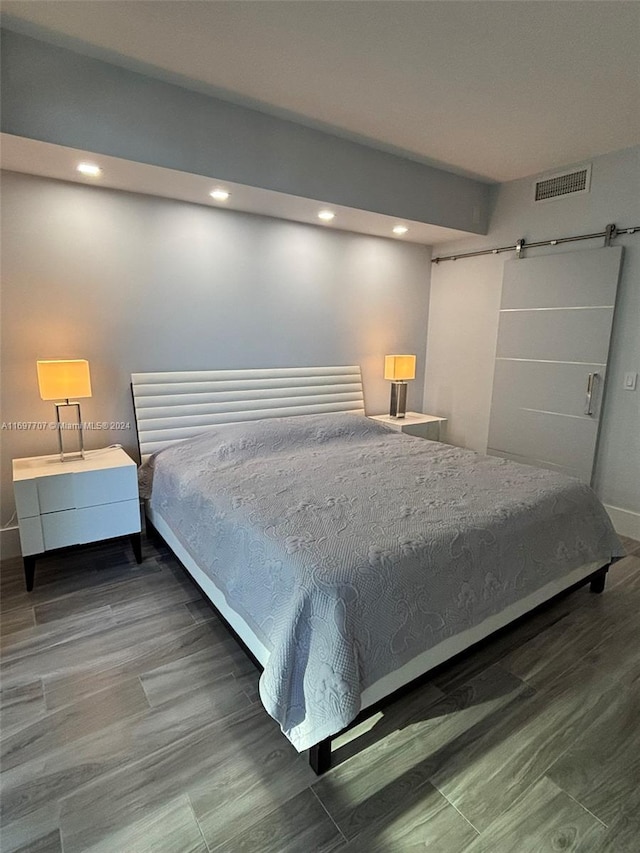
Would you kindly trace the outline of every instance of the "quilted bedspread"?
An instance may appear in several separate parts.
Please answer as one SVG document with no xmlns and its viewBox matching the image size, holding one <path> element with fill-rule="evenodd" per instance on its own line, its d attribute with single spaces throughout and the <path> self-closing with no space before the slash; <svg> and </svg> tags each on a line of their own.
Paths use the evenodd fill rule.
<svg viewBox="0 0 640 853">
<path fill-rule="evenodd" d="M 299 751 L 344 728 L 359 713 L 361 690 L 439 642 L 474 625 L 579 566 L 594 561 L 607 562 L 624 553 L 602 505 L 588 485 L 559 474 L 398 433 L 365 417 L 343 413 L 274 419 L 221 426 L 156 453 L 142 469 L 142 480 L 152 484 L 150 503 L 271 653 L 260 681 L 261 701 Z"/>
</svg>

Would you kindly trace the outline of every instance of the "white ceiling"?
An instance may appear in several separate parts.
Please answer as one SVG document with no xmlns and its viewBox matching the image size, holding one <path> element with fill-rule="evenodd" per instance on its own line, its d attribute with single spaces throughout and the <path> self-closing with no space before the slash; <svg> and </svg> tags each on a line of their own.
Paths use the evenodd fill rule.
<svg viewBox="0 0 640 853">
<path fill-rule="evenodd" d="M 490 180 L 502 181 L 535 174 L 640 143 L 640 3 L 614 0 L 485 0 L 432 2 L 397 0 L 230 0 L 72 0 L 4 0 L 3 11 L 9 25 L 69 47 L 208 92 L 458 171 Z"/>
</svg>

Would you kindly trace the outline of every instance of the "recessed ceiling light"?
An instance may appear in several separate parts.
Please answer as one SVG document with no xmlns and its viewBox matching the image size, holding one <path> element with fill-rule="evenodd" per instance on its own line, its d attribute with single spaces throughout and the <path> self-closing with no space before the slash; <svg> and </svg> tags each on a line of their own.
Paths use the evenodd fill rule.
<svg viewBox="0 0 640 853">
<path fill-rule="evenodd" d="M 230 192 L 220 188 L 216 188 L 209 193 L 212 198 L 216 201 L 226 201 L 230 196 Z"/>
<path fill-rule="evenodd" d="M 318 218 L 324 221 L 328 222 L 334 219 L 335 215 L 332 211 L 325 209 L 318 212 Z"/>
<path fill-rule="evenodd" d="M 97 165 L 92 163 L 86 162 L 81 162 L 77 167 L 77 171 L 85 176 L 90 177 L 99 177 L 102 173 L 101 168 Z"/>
<path fill-rule="evenodd" d="M 400 236 L 406 233 L 407 233 L 408 229 L 406 226 L 400 225 L 396 225 L 393 229 L 393 233 Z"/>
</svg>

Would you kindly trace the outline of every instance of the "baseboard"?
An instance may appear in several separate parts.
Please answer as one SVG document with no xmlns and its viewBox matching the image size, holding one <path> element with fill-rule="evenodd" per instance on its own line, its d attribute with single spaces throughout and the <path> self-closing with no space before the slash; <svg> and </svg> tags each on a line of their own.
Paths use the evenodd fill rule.
<svg viewBox="0 0 640 853">
<path fill-rule="evenodd" d="M 19 529 L 17 525 L 12 527 L 0 528 L 0 559 L 6 559 L 21 556 L 20 540 L 19 535 Z"/>
<path fill-rule="evenodd" d="M 608 505 L 604 505 L 618 534 L 640 541 L 640 513 Z"/>
</svg>

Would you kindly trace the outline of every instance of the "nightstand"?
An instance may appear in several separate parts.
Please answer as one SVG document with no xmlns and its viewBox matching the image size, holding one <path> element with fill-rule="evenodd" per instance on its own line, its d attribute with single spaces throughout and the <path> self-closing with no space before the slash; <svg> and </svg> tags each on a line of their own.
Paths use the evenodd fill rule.
<svg viewBox="0 0 640 853">
<path fill-rule="evenodd" d="M 130 536 L 137 562 L 141 562 L 141 525 L 136 463 L 120 448 L 115 447 L 86 452 L 86 458 L 74 458 L 61 461 L 58 455 L 13 459 L 13 482 L 27 590 L 33 590 L 36 559 L 51 550 L 77 544 L 82 544 L 126 535 Z"/>
<path fill-rule="evenodd" d="M 389 415 L 383 415 L 369 416 L 370 418 L 386 425 L 398 431 L 414 436 L 437 441 L 441 441 L 441 429 L 442 425 L 448 423 L 446 418 L 413 412 L 407 412 L 405 418 L 395 418 Z"/>
</svg>

